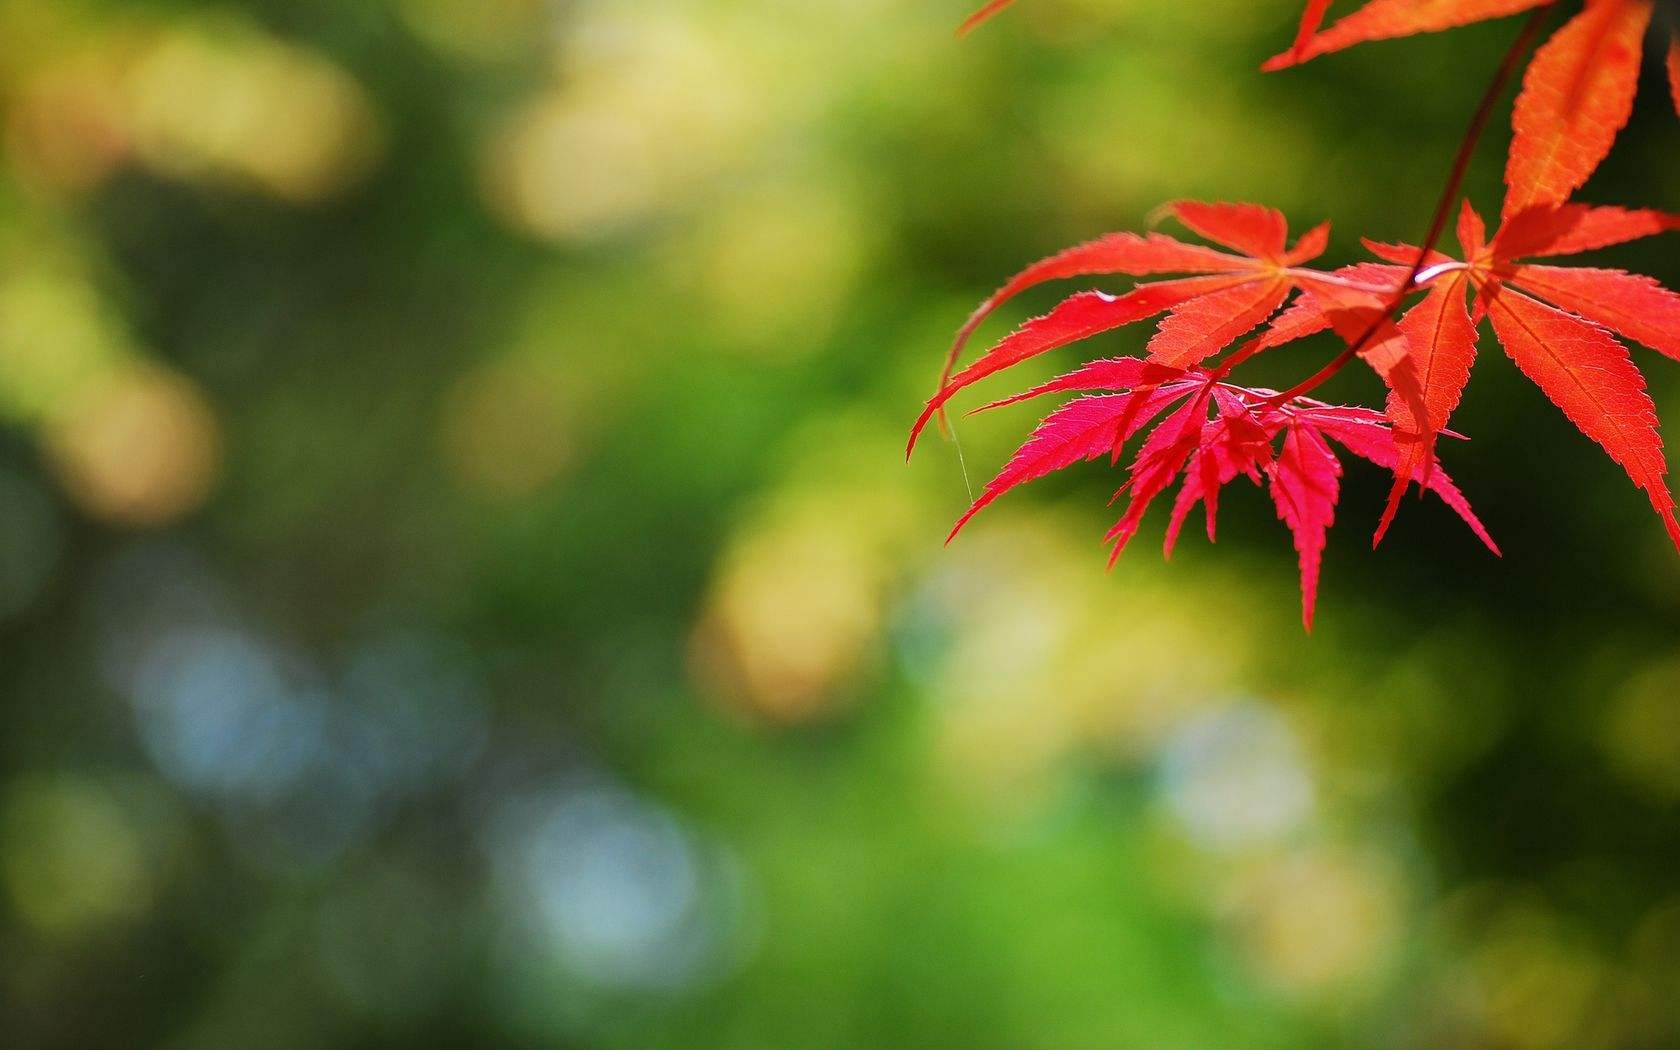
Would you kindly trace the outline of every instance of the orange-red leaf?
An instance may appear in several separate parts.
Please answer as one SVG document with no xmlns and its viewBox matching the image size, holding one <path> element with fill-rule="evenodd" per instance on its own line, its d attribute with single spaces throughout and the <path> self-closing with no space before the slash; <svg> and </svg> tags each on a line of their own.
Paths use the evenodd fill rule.
<svg viewBox="0 0 1680 1050">
<path fill-rule="evenodd" d="M 1270 321 L 1266 328 L 1254 340 L 1257 350 L 1265 350 L 1304 338 L 1328 330 L 1332 325 L 1321 304 L 1308 291 L 1303 291 L 1292 303 Z"/>
<path fill-rule="evenodd" d="M 1150 359 L 1159 364 L 1175 368 L 1185 368 L 1198 364 L 1268 319 L 1282 304 L 1291 289 L 1288 280 L 1280 276 L 1269 280 L 1255 280 L 1188 301 L 1172 309 L 1148 344 Z"/>
<path fill-rule="evenodd" d="M 1507 287 L 1498 287 L 1490 296 L 1489 311 L 1497 337 L 1517 365 L 1584 434 L 1602 446 L 1648 497 L 1676 546 L 1680 549 L 1680 524 L 1675 521 L 1674 502 L 1664 479 L 1667 471 L 1653 403 L 1646 392 L 1644 380 L 1623 346 L 1603 330 Z"/>
<path fill-rule="evenodd" d="M 948 353 L 940 383 L 943 387 L 969 337 L 982 322 L 1003 304 L 1025 291 L 1049 281 L 1084 276 L 1119 274 L 1134 276 L 1174 273 L 1218 273 L 1253 269 L 1254 261 L 1200 245 L 1188 244 L 1157 232 L 1142 236 L 1127 232 L 1110 234 L 1056 253 L 1020 271 L 975 309 L 959 331 Z"/>
<path fill-rule="evenodd" d="M 1387 316 L 1387 297 L 1318 277 L 1303 277 L 1302 284 L 1320 305 L 1333 330 L 1350 346 L 1363 341 L 1359 354 L 1382 378 L 1392 392 L 1415 403 L 1420 396 L 1405 334 Z"/>
<path fill-rule="evenodd" d="M 1594 0 L 1538 50 L 1527 71 L 1513 114 L 1514 134 L 1506 169 L 1507 196 L 1502 214 L 1508 218 L 1534 206 L 1564 202 L 1583 185 L 1605 157 L 1631 113 L 1637 87 L 1644 35 L 1652 16 L 1651 0 Z"/>
<path fill-rule="evenodd" d="M 1251 416 L 1251 408 L 1235 393 L 1215 387 L 1214 394 L 1220 417 L 1204 431 L 1199 449 L 1186 464 L 1183 484 L 1175 500 L 1164 537 L 1163 554 L 1170 559 L 1185 520 L 1198 502 L 1205 503 L 1206 533 L 1210 542 L 1215 541 L 1219 490 L 1241 474 L 1247 474 L 1258 484 L 1260 480 L 1259 468 L 1271 460 L 1271 434 Z"/>
<path fill-rule="evenodd" d="M 1116 455 L 1125 442 L 1175 400 L 1185 397 L 1190 387 L 1180 386 L 1110 395 L 1094 395 L 1075 399 L 1048 415 L 950 531 L 948 542 L 981 510 L 1015 487 L 1081 461 Z"/>
<path fill-rule="evenodd" d="M 1303 606 L 1303 624 L 1310 632 L 1313 622 L 1322 557 L 1328 528 L 1333 524 L 1335 507 L 1339 495 L 1340 463 L 1321 436 L 1309 427 L 1291 426 L 1287 431 L 1281 452 L 1276 460 L 1268 466 L 1269 486 L 1279 517 L 1289 527 L 1298 556 Z"/>
<path fill-rule="evenodd" d="M 1580 267 L 1570 268 L 1539 265 L 1520 265 L 1505 280 L 1563 309 L 1592 321 L 1663 354 L 1680 360 L 1680 296 L 1651 278 L 1618 270 Z"/>
<path fill-rule="evenodd" d="M 1460 230 L 1478 254 L 1470 267 L 1432 253 L 1433 268 L 1418 282 L 1426 300 L 1395 325 L 1389 314 L 1418 249 L 1374 244 L 1394 264 L 1362 263 L 1327 273 L 1303 267 L 1327 245 L 1327 226 L 1310 230 L 1290 248 L 1282 214 L 1255 205 L 1178 202 L 1171 210 L 1188 228 L 1242 256 L 1152 236 L 1114 235 L 1051 257 L 1022 272 L 977 311 L 964 333 L 1001 302 L 1040 281 L 1092 272 L 1146 272 L 1182 266 L 1203 275 L 1141 285 L 1125 296 L 1081 292 L 1003 339 L 932 398 L 912 429 L 911 442 L 958 389 L 1047 351 L 1162 312 L 1169 313 L 1150 342 L 1150 358 L 1100 359 L 986 408 L 1060 391 L 1109 390 L 1118 394 L 1080 397 L 1050 414 L 952 529 L 953 536 L 980 511 L 1012 488 L 1066 466 L 1107 455 L 1117 463 L 1125 442 L 1160 416 L 1127 471 L 1125 510 L 1106 536 L 1113 544 L 1112 564 L 1135 535 L 1149 506 L 1182 476 L 1183 482 L 1169 518 L 1164 546 L 1169 554 L 1195 504 L 1206 504 L 1209 538 L 1214 536 L 1219 491 L 1241 474 L 1269 485 L 1280 517 L 1289 525 L 1301 562 L 1304 622 L 1312 624 L 1324 538 L 1333 519 L 1341 468 L 1326 438 L 1396 473 L 1440 495 L 1497 554 L 1492 541 L 1435 459 L 1434 442 L 1456 406 L 1473 356 L 1474 331 L 1463 297 L 1470 280 L 1494 284 L 1517 269 L 1481 250 L 1480 219 L 1467 211 Z M 1388 415 L 1227 383 L 1230 368 L 1259 350 L 1330 327 L 1381 374 L 1391 391 Z M 1212 372 L 1196 365 L 1260 324 L 1266 329 Z M 1551 221 L 1541 244 L 1557 241 L 1580 222 Z M 1273 319 L 1294 291 L 1301 297 Z"/>
<path fill-rule="evenodd" d="M 1332 438 L 1356 454 L 1394 470 L 1402 457 L 1385 415 L 1369 409 L 1330 405 L 1301 397 L 1276 405 L 1274 391 L 1230 385 L 1205 372 L 1170 372 L 1176 378 L 1156 386 L 1160 367 L 1132 357 L 1092 363 L 1045 386 L 1066 390 L 1138 382 L 1121 394 L 1078 397 L 1049 415 L 951 530 L 952 538 L 981 510 L 1014 487 L 1076 463 L 1108 456 L 1117 463 L 1123 444 L 1159 417 L 1128 469 L 1128 478 L 1115 497 L 1127 496 L 1126 508 L 1105 538 L 1112 543 L 1111 566 L 1136 534 L 1150 505 L 1182 477 L 1165 530 L 1164 553 L 1170 556 L 1187 518 L 1198 503 L 1206 503 L 1208 539 L 1213 540 L 1220 488 L 1245 474 L 1257 484 L 1267 483 L 1281 519 L 1289 526 L 1300 561 L 1304 623 L 1311 629 L 1325 535 L 1333 520 L 1341 467 L 1325 438 Z M 1443 498 L 1497 554 L 1497 549 L 1450 479 L 1432 458 L 1414 478 Z M 1274 442 L 1283 434 L 1283 451 L 1274 457 Z M 1209 418 L 1210 401 L 1218 410 Z"/>
<path fill-rule="evenodd" d="M 1124 490 L 1129 492 L 1129 501 L 1121 517 L 1105 536 L 1105 540 L 1114 545 L 1108 563 L 1112 567 L 1135 534 L 1149 506 L 1158 495 L 1171 485 L 1189 456 L 1196 450 L 1203 432 L 1208 426 L 1205 402 L 1198 394 L 1184 406 L 1163 419 L 1146 439 L 1132 468 L 1131 477 Z"/>
<path fill-rule="evenodd" d="M 1462 202 L 1456 230 L 1456 234 L 1466 259 L 1473 259 L 1481 255 L 1488 243 L 1486 224 L 1480 214 L 1474 209 L 1469 200 L 1465 198 Z"/>
<path fill-rule="evenodd" d="M 1286 253 L 1287 223 L 1282 213 L 1272 208 L 1247 203 L 1212 203 L 1192 201 L 1175 201 L 1169 207 L 1173 214 L 1187 227 L 1206 239 L 1259 259 L 1279 259 Z"/>
<path fill-rule="evenodd" d="M 939 389 L 913 427 L 908 446 L 912 451 L 921 431 L 958 389 L 1034 355 L 1176 307 L 1190 300 L 1245 284 L 1257 285 L 1252 294 L 1235 294 L 1169 319 L 1160 343 L 1163 357 L 1178 361 L 1201 360 L 1262 321 L 1279 306 L 1296 280 L 1291 268 L 1319 254 L 1328 243 L 1328 224 L 1311 229 L 1288 250 L 1286 218 L 1276 210 L 1250 204 L 1179 201 L 1168 207 L 1186 226 L 1212 240 L 1247 254 L 1243 257 L 1159 235 L 1114 234 L 1044 259 L 1018 274 L 978 308 L 960 330 L 946 358 Z M 1091 273 L 1149 273 L 1194 272 L 1205 276 L 1139 286 L 1125 296 L 1115 297 L 1093 292 L 1074 296 L 1044 316 L 1030 320 L 955 377 L 950 374 L 969 334 L 999 305 L 1020 292 L 1048 280 Z M 1210 308 L 1234 303 L 1239 316 L 1215 315 Z"/>
<path fill-rule="evenodd" d="M 1449 417 L 1459 404 L 1475 358 L 1476 331 L 1465 304 L 1466 278 L 1462 270 L 1441 277 L 1431 286 L 1425 300 L 1406 314 L 1399 326 L 1406 336 L 1420 393 L 1416 401 L 1390 394 L 1388 409 L 1399 451 L 1395 472 L 1396 478 L 1373 542 L 1379 542 L 1392 521 L 1407 486 L 1420 474 L 1426 479 L 1433 462 L 1436 435 L 1446 428 Z"/>
<path fill-rule="evenodd" d="M 1181 377 L 1184 373 L 1156 365 L 1134 356 L 1091 361 L 1072 372 L 1064 374 L 1031 389 L 982 405 L 969 414 L 995 409 L 1055 392 L 1105 390 L 1127 390 L 1140 386 L 1157 386 Z"/>
<path fill-rule="evenodd" d="M 1299 237 L 1296 243 L 1284 257 L 1283 262 L 1291 266 L 1297 266 L 1316 258 L 1326 250 L 1329 244 L 1331 224 L 1327 222 L 1310 229 Z"/>
<path fill-rule="evenodd" d="M 1494 255 L 1504 259 L 1575 254 L 1610 246 L 1680 228 L 1680 216 L 1649 209 L 1624 209 L 1619 207 L 1565 204 L 1560 206 L 1528 209 L 1506 221 L 1493 242 Z"/>
<path fill-rule="evenodd" d="M 1269 71 L 1285 68 L 1324 54 L 1369 41 L 1388 39 L 1441 30 L 1522 12 L 1547 3 L 1551 0 L 1373 0 L 1364 7 L 1341 19 L 1326 30 L 1312 35 L 1304 44 L 1298 39 L 1295 46 L 1267 61 L 1262 68 Z"/>
<path fill-rule="evenodd" d="M 913 426 L 906 453 L 912 452 L 920 433 L 936 412 L 958 391 L 990 375 L 1048 351 L 1150 317 L 1194 297 L 1220 290 L 1246 279 L 1239 276 L 1211 276 L 1140 285 L 1122 297 L 1099 292 L 1083 292 L 1069 298 L 1047 314 L 1028 321 L 946 384 L 933 396 Z"/>
<path fill-rule="evenodd" d="M 1379 242 L 1369 239 L 1362 239 L 1363 246 L 1374 255 L 1394 265 L 1393 267 L 1384 267 L 1389 273 L 1383 277 L 1398 288 L 1398 282 L 1405 277 L 1407 270 L 1417 261 L 1420 251 L 1419 247 L 1407 244 L 1394 244 Z M 1425 267 L 1451 261 L 1450 257 L 1437 250 L 1428 253 L 1424 260 Z"/>
<path fill-rule="evenodd" d="M 1330 329 L 1333 325 L 1324 303 L 1314 296 L 1310 288 L 1303 288 L 1291 304 L 1274 317 L 1254 342 L 1257 351 L 1276 347 Z M 1405 271 L 1399 268 L 1367 263 L 1360 263 L 1333 271 L 1331 278 L 1371 289 L 1374 296 L 1379 291 L 1386 295 L 1392 295 Z M 1416 256 L 1414 248 L 1408 259 Z"/>
</svg>

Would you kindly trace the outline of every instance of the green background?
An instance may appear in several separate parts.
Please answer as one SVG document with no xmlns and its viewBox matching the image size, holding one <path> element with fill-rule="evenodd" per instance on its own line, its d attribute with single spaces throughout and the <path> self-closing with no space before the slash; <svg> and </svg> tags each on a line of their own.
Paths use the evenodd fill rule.
<svg viewBox="0 0 1680 1050">
<path fill-rule="evenodd" d="M 1368 549 L 1387 479 L 1350 462 L 1314 634 L 1300 630 L 1294 552 L 1262 492 L 1233 487 L 1216 547 L 1192 535 L 1161 564 L 1158 514 L 1112 574 L 1101 567 L 1112 472 L 1093 464 L 1011 495 L 947 549 L 940 543 L 967 496 L 1022 439 L 1042 405 L 974 417 L 903 465 L 902 442 L 953 328 L 1002 277 L 1049 251 L 1145 219 L 1173 197 L 1258 201 L 1336 228 L 1328 264 L 1359 258 L 1358 237 L 1416 239 L 1512 22 L 1366 47 L 1272 76 L 1256 69 L 1293 34 L 1291 1 L 1027 0 L 963 42 L 960 3 L 871 0 L 243 0 L 3 0 L 0 23 L 0 1043 L 8 1047 L 926 1047 L 1665 1046 L 1680 1041 L 1680 563 L 1640 494 L 1485 341 L 1445 462 L 1506 552 L 1492 559 L 1439 502 L 1409 501 L 1381 550 Z M 1636 116 L 1585 197 L 1680 210 L 1679 132 L 1653 50 Z M 1254 363 L 1255 384 L 1293 382 L 1336 351 L 1323 337 Z M 1673 240 L 1634 244 L 1594 260 L 1680 282 Z M 1498 212 L 1504 109 L 1466 187 L 1483 212 Z M 1680 412 L 1680 370 L 1640 349 L 1660 410 Z M 1326 396 L 1376 405 L 1375 377 L 1349 369 Z M 994 337 L 1065 290 L 1039 289 L 985 329 Z M 993 397 L 1075 360 L 1067 350 L 981 392 Z M 1107 336 L 1091 353 L 1135 352 L 1143 331 Z"/>
</svg>

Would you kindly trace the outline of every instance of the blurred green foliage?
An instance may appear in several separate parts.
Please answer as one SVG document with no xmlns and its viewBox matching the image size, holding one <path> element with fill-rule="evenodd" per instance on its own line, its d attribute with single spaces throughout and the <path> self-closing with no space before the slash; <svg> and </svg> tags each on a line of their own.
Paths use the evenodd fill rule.
<svg viewBox="0 0 1680 1050">
<path fill-rule="evenodd" d="M 1448 463 L 1507 552 L 1493 561 L 1439 505 L 1410 502 L 1381 552 L 1366 550 L 1386 480 L 1351 470 L 1315 635 L 1301 634 L 1286 534 L 1257 492 L 1233 494 L 1218 547 L 1188 541 L 1169 567 L 1140 550 L 1103 574 L 1100 465 L 1012 498 L 942 550 L 965 495 L 1021 439 L 1035 408 L 961 422 L 962 450 L 935 442 L 905 468 L 902 435 L 966 309 L 1022 263 L 1186 197 L 1257 200 L 1336 225 L 1336 262 L 1356 258 L 1358 236 L 1415 238 L 1508 23 L 1366 48 L 1276 77 L 1255 70 L 1291 33 L 1292 1 L 1030 0 L 961 44 L 952 3 L 527 0 L 0 0 L 0 706 L 0 1043 L 8 1047 L 936 1047 L 1659 1046 L 1679 1042 L 1680 568 L 1639 496 L 1489 346 L 1459 417 Z M 1588 191 L 1593 201 L 1680 208 L 1674 118 L 1652 101 Z M 1255 364 L 1257 383 L 1296 379 L 1331 351 L 1316 341 Z M 1646 242 L 1606 258 L 1680 283 L 1673 243 Z M 1469 182 L 1484 212 L 1495 207 L 1502 141 L 1492 138 Z M 1660 407 L 1680 412 L 1673 364 L 1644 357 Z M 1331 395 L 1374 403 L 1376 380 L 1349 372 Z"/>
</svg>

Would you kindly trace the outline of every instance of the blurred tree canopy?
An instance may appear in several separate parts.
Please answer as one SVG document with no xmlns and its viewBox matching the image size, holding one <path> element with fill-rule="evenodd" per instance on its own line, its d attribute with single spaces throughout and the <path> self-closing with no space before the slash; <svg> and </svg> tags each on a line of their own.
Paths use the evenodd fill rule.
<svg viewBox="0 0 1680 1050">
<path fill-rule="evenodd" d="M 1102 573 L 1101 465 L 1009 500 L 948 550 L 939 541 L 1034 410 L 957 423 L 962 441 L 902 465 L 902 439 L 952 329 L 1001 277 L 1058 245 L 1129 227 L 1170 196 L 1264 201 L 1338 228 L 1332 251 L 1353 259 L 1356 233 L 1415 239 L 1507 22 L 1377 46 L 1268 78 L 1255 69 L 1289 37 L 1295 3 L 1033 0 L 959 44 L 960 4 L 749 0 L 0 0 L 0 956 L 0 1041 L 9 1047 L 1287 1047 L 1325 1045 L 1656 1046 L 1680 1040 L 1680 893 L 1671 874 L 1680 803 L 1680 566 L 1619 473 L 1486 346 L 1448 463 L 1507 553 L 1491 560 L 1440 506 L 1411 506 L 1380 553 L 1363 549 L 1387 480 L 1351 469 L 1314 636 L 1303 636 L 1280 525 L 1258 492 L 1234 493 L 1217 548 L 1187 540 L 1169 566 L 1141 551 Z M 1680 210 L 1676 129 L 1652 61 L 1644 106 L 1587 197 Z M 1604 263 L 1680 280 L 1671 240 L 1605 253 Z M 1485 208 L 1497 198 L 1500 151 L 1483 151 L 1469 185 Z M 1680 411 L 1673 364 L 1650 362 L 1658 407 Z M 1315 341 L 1278 355 L 1283 379 L 1334 351 Z M 1371 400 L 1375 379 L 1348 374 L 1329 395 Z"/>
</svg>

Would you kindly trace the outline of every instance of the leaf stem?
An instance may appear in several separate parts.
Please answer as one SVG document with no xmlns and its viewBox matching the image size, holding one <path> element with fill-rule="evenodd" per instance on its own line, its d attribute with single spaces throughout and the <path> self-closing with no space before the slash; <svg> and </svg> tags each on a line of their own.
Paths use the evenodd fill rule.
<svg viewBox="0 0 1680 1050">
<path fill-rule="evenodd" d="M 1383 312 L 1342 352 L 1311 376 L 1273 398 L 1275 403 L 1282 403 L 1311 391 L 1336 374 L 1360 353 L 1399 312 L 1424 269 L 1428 258 L 1440 242 L 1478 146 L 1499 100 L 1555 4 L 1554 0 L 1534 9 L 1504 55 L 1475 110 L 1460 144 L 1416 260 Z"/>
<path fill-rule="evenodd" d="M 1291 267 L 1283 271 L 1288 276 L 1293 277 L 1308 278 L 1317 283 L 1327 284 L 1377 295 L 1390 294 L 1396 289 L 1392 284 L 1376 284 L 1350 279 L 1331 272 L 1305 267 Z"/>
</svg>

